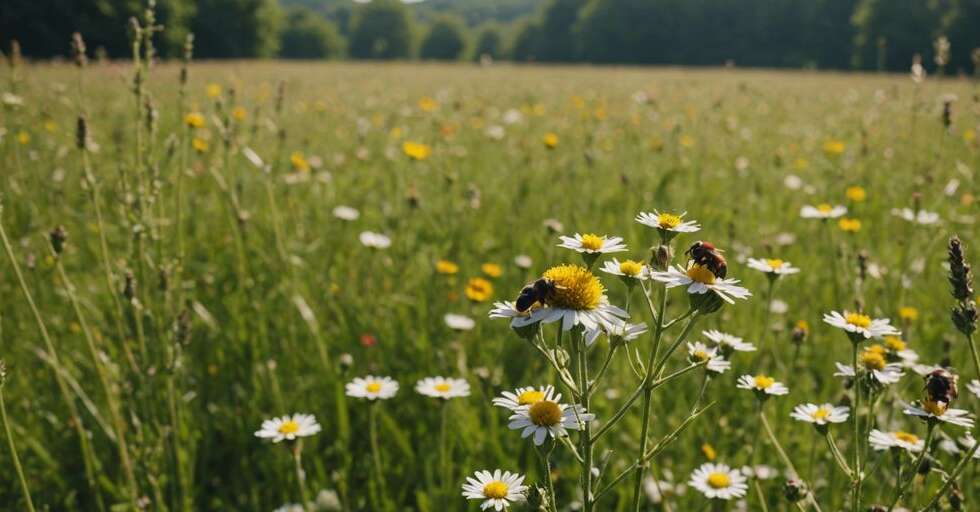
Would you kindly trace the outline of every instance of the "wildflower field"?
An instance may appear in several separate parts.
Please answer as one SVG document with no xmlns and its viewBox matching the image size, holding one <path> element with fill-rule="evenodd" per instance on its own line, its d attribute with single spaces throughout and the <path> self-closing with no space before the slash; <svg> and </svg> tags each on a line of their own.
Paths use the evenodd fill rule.
<svg viewBox="0 0 980 512">
<path fill-rule="evenodd" d="M 967 78 L 700 69 L 670 69 L 402 64 L 81 62 L 31 65 L 10 54 L 2 75 L 0 351 L 4 364 L 0 505 L 3 510 L 246 510 L 445 511 L 490 509 L 563 511 L 710 510 L 968 510 L 980 496 L 973 431 L 980 398 L 980 361 L 972 347 L 977 314 L 969 264 L 980 252 L 977 196 L 980 192 L 980 88 Z M 137 54 L 147 57 L 146 38 L 137 39 Z"/>
</svg>

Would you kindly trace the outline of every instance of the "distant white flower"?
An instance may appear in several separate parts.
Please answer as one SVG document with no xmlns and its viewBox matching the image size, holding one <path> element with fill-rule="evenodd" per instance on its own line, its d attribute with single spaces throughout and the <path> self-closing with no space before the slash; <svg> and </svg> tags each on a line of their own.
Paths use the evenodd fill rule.
<svg viewBox="0 0 980 512">
<path fill-rule="evenodd" d="M 562 404 L 555 400 L 544 399 L 529 405 L 523 405 L 513 410 L 513 414 L 509 418 L 508 427 L 513 430 L 522 430 L 522 438 L 532 437 L 534 445 L 541 445 L 549 435 L 554 438 L 568 436 L 568 430 L 578 430 L 583 427 L 585 422 L 591 421 L 595 418 L 594 414 L 588 413 L 579 404 Z"/>
<path fill-rule="evenodd" d="M 959 409 L 950 409 L 947 404 L 941 402 L 923 401 L 906 406 L 903 411 L 906 415 L 911 415 L 923 418 L 929 421 L 939 421 L 967 428 L 972 428 L 974 423 L 967 410 Z"/>
<path fill-rule="evenodd" d="M 751 268 L 768 274 L 772 274 L 778 276 L 798 273 L 800 269 L 793 266 L 787 261 L 780 259 L 766 259 L 748 258 L 747 265 Z"/>
<path fill-rule="evenodd" d="M 655 210 L 652 212 L 641 212 L 635 217 L 636 222 L 656 229 L 662 233 L 692 233 L 700 230 L 700 225 L 695 221 L 684 221 L 683 218 L 687 213 L 673 214 Z"/>
<path fill-rule="evenodd" d="M 967 389 L 980 399 L 980 380 L 974 379 L 967 384 Z"/>
<path fill-rule="evenodd" d="M 802 179 L 798 176 L 794 174 L 789 174 L 784 177 L 783 183 L 785 187 L 791 190 L 798 190 L 803 187 L 804 183 Z"/>
<path fill-rule="evenodd" d="M 755 376 L 749 375 L 742 375 L 737 382 L 737 387 L 741 389 L 747 389 L 765 395 L 785 395 L 790 391 L 785 385 L 766 375 L 760 374 Z"/>
<path fill-rule="evenodd" d="M 620 261 L 613 257 L 611 260 L 606 260 L 600 270 L 606 273 L 629 279 L 642 280 L 648 279 L 650 274 L 650 269 L 643 263 L 632 260 L 626 260 Z"/>
<path fill-rule="evenodd" d="M 723 352 L 733 352 L 737 351 L 746 352 L 755 351 L 756 347 L 751 343 L 744 342 L 743 338 L 715 330 L 708 330 L 701 332 L 705 337 L 719 345 Z"/>
<path fill-rule="evenodd" d="M 583 235 L 576 233 L 574 237 L 560 236 L 562 243 L 557 246 L 577 251 L 575 252 L 593 254 L 622 252 L 627 250 L 626 245 L 622 243 L 623 239 L 620 237 L 608 237 L 591 234 L 587 234 Z"/>
<path fill-rule="evenodd" d="M 845 206 L 839 205 L 834 206 L 826 203 L 823 203 L 816 206 L 807 205 L 802 207 L 800 211 L 800 216 L 804 218 L 827 219 L 840 217 L 847 213 L 847 209 Z"/>
<path fill-rule="evenodd" d="M 909 208 L 896 209 L 896 208 L 891 210 L 891 214 L 910 222 L 921 225 L 933 225 L 940 222 L 940 217 L 938 213 L 921 210 L 916 211 Z"/>
<path fill-rule="evenodd" d="M 458 314 L 447 313 L 444 317 L 444 321 L 448 327 L 454 330 L 465 331 L 472 330 L 475 326 L 475 321 L 472 319 L 466 316 Z"/>
<path fill-rule="evenodd" d="M 347 206 L 340 205 L 334 208 L 332 212 L 335 217 L 342 220 L 349 221 L 353 221 L 358 219 L 360 215 L 359 211 L 357 209 Z"/>
<path fill-rule="evenodd" d="M 315 502 L 317 509 L 323 511 L 339 511 L 343 509 L 338 495 L 336 491 L 327 489 L 322 489 L 317 495 Z"/>
<path fill-rule="evenodd" d="M 876 450 L 887 450 L 893 448 L 900 448 L 910 452 L 920 452 L 924 447 L 924 440 L 913 434 L 901 431 L 889 432 L 885 432 L 874 428 L 870 433 L 869 438 L 870 445 Z"/>
<path fill-rule="evenodd" d="M 716 347 L 709 348 L 701 342 L 687 343 L 689 361 L 693 363 L 706 363 L 705 367 L 709 371 L 720 374 L 731 368 L 731 363 L 719 355 Z"/>
<path fill-rule="evenodd" d="M 5 92 L 0 96 L 0 100 L 5 106 L 12 107 L 18 107 L 23 105 L 23 99 L 19 96 L 9 92 Z"/>
<path fill-rule="evenodd" d="M 356 378 L 345 386 L 347 396 L 358 398 L 365 398 L 369 400 L 386 399 L 393 397 L 397 392 L 399 388 L 398 383 L 389 377 L 366 376 L 362 378 Z"/>
<path fill-rule="evenodd" d="M 774 314 L 780 315 L 785 314 L 788 310 L 788 304 L 780 299 L 772 299 L 770 307 L 770 312 Z"/>
<path fill-rule="evenodd" d="M 756 478 L 760 480 L 768 480 L 779 476 L 779 470 L 770 466 L 765 465 L 747 466 L 747 465 L 740 468 L 741 473 L 747 477 L 752 478 Z"/>
<path fill-rule="evenodd" d="M 255 436 L 261 438 L 270 440 L 276 444 L 284 440 L 292 441 L 298 438 L 311 436 L 319 432 L 321 428 L 313 415 L 298 413 L 292 415 L 288 415 L 263 421 L 260 430 L 255 432 Z"/>
<path fill-rule="evenodd" d="M 503 114 L 502 119 L 504 123 L 509 125 L 518 123 L 522 121 L 524 117 L 522 113 L 519 110 L 511 108 L 513 109 L 509 109 Z"/>
<path fill-rule="evenodd" d="M 391 246 L 391 239 L 385 235 L 368 231 L 360 232 L 359 238 L 362 244 L 367 247 L 379 249 L 385 249 Z"/>
<path fill-rule="evenodd" d="M 686 269 L 678 265 L 671 267 L 666 272 L 652 272 L 651 277 L 655 280 L 665 283 L 667 289 L 685 285 L 689 294 L 701 294 L 713 292 L 726 302 L 733 304 L 736 299 L 744 299 L 752 295 L 746 288 L 737 285 L 740 281 L 736 279 L 727 278 L 723 279 L 717 278 L 708 268 L 690 262 Z"/>
<path fill-rule="evenodd" d="M 901 365 L 894 363 L 880 365 L 876 362 L 862 362 L 874 381 L 882 385 L 888 385 L 893 384 L 899 381 L 903 375 Z M 852 379 L 856 376 L 853 367 L 849 365 L 845 365 L 839 362 L 835 362 L 837 370 L 833 375 Z M 866 355 L 867 351 L 861 355 Z"/>
<path fill-rule="evenodd" d="M 272 512 L 305 512 L 306 508 L 300 504 L 292 503 L 288 503 L 277 508 Z"/>
<path fill-rule="evenodd" d="M 849 407 L 837 406 L 828 403 L 819 405 L 808 403 L 796 405 L 790 416 L 796 420 L 811 423 L 818 425 L 825 425 L 829 423 L 841 423 L 846 421 L 849 416 Z"/>
<path fill-rule="evenodd" d="M 824 315 L 823 320 L 826 323 L 844 330 L 849 333 L 865 339 L 872 338 L 877 338 L 888 335 L 897 336 L 901 333 L 890 324 L 890 320 L 886 319 L 873 319 L 867 315 L 861 313 L 843 312 L 832 311 L 832 312 Z"/>
<path fill-rule="evenodd" d="M 610 339 L 618 340 L 624 342 L 629 342 L 634 340 L 648 331 L 646 323 L 632 324 L 624 321 L 611 325 L 602 327 Z"/>
<path fill-rule="evenodd" d="M 418 393 L 434 398 L 448 399 L 458 397 L 465 397 L 470 395 L 470 385 L 466 380 L 462 379 L 445 378 L 440 376 L 428 377 L 418 381 L 415 388 Z"/>
<path fill-rule="evenodd" d="M 724 464 L 704 463 L 693 472 L 688 483 L 710 499 L 730 500 L 744 496 L 747 490 L 747 478 L 740 472 Z"/>
<path fill-rule="evenodd" d="M 531 267 L 533 263 L 533 261 L 531 257 L 527 255 L 522 254 L 515 256 L 514 260 L 514 264 L 520 268 L 527 269 Z"/>
<path fill-rule="evenodd" d="M 491 473 L 487 471 L 477 471 L 474 476 L 468 477 L 462 487 L 462 495 L 469 500 L 486 500 L 480 505 L 480 510 L 487 510 L 491 508 L 499 512 L 509 507 L 512 503 L 525 501 L 525 494 L 528 486 L 523 485 L 524 476 L 516 473 L 502 472 L 498 469 Z"/>
<path fill-rule="evenodd" d="M 663 502 L 665 496 L 671 494 L 680 496 L 685 494 L 687 487 L 683 484 L 675 484 L 668 480 L 656 480 L 648 475 L 643 484 L 645 493 L 650 502 L 654 504 L 659 504 Z"/>
<path fill-rule="evenodd" d="M 522 406 L 529 406 L 543 400 L 548 400 L 560 402 L 561 398 L 561 393 L 556 394 L 553 386 L 549 385 L 537 387 L 522 387 L 518 388 L 513 391 L 503 391 L 500 396 L 492 400 L 493 405 L 513 411 Z"/>
</svg>

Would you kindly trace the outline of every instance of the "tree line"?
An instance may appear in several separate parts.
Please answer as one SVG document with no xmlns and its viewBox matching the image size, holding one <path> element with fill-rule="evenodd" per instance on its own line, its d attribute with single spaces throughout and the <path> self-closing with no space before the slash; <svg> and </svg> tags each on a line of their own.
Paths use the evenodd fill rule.
<svg viewBox="0 0 980 512">
<path fill-rule="evenodd" d="M 545 0 L 538 12 L 514 20 L 498 21 L 455 16 L 450 2 L 441 3 L 435 17 L 429 5 L 424 22 L 417 21 L 416 5 L 407 5 L 398 0 L 373 0 L 367 3 L 330 0 L 241 0 L 157 0 L 157 20 L 167 29 L 159 32 L 156 42 L 161 57 L 178 57 L 186 33 L 195 33 L 195 56 L 202 58 L 321 58 L 454 60 L 487 57 L 520 61 L 698 65 L 722 65 L 838 69 L 907 70 L 916 53 L 927 63 L 941 61 L 940 70 L 972 72 L 978 65 L 980 42 L 980 0 Z M 68 54 L 68 35 L 76 31 L 111 58 L 128 56 L 127 20 L 145 9 L 144 0 L 5 0 L 0 13 L 0 39 L 6 48 L 12 38 L 19 41 L 25 55 L 42 59 Z M 942 36 L 949 41 L 950 55 L 936 55 L 935 41 Z"/>
</svg>

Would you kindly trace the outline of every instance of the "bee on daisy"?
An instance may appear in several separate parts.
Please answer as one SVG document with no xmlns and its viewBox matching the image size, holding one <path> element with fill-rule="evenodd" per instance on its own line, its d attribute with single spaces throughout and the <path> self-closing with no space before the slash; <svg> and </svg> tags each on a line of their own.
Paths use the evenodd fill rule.
<svg viewBox="0 0 980 512">
<path fill-rule="evenodd" d="M 884 431 L 876 429 L 872 429 L 869 436 L 869 443 L 872 448 L 879 451 L 894 449 L 904 450 L 910 453 L 917 453 L 922 451 L 925 445 L 924 440 L 913 434 L 902 431 Z"/>
<path fill-rule="evenodd" d="M 845 331 L 849 338 L 855 343 L 872 338 L 879 338 L 885 336 L 897 336 L 901 334 L 895 327 L 891 325 L 889 319 L 876 319 L 862 313 L 844 311 L 844 313 L 833 311 L 824 315 L 823 322 Z"/>
<path fill-rule="evenodd" d="M 346 384 L 345 388 L 347 396 L 357 398 L 364 398 L 372 401 L 389 399 L 397 394 L 399 387 L 398 382 L 389 377 L 366 376 L 354 378 L 350 383 Z"/>
<path fill-rule="evenodd" d="M 528 487 L 523 484 L 525 476 L 498 469 L 492 472 L 484 470 L 475 472 L 473 476 L 468 477 L 462 487 L 462 495 L 469 500 L 484 500 L 479 509 L 486 510 L 492 508 L 498 512 L 510 507 L 514 503 L 524 502 Z"/>
<path fill-rule="evenodd" d="M 910 404 L 903 409 L 904 414 L 918 417 L 930 423 L 946 423 L 970 429 L 973 428 L 974 421 L 967 410 L 948 407 L 948 403 L 934 400 L 923 400 Z"/>
<path fill-rule="evenodd" d="M 710 499 L 729 500 L 744 497 L 748 489 L 747 478 L 741 472 L 725 464 L 704 463 L 692 473 L 688 484 Z"/>
<path fill-rule="evenodd" d="M 701 228 L 697 221 L 692 220 L 686 221 L 684 219 L 686 212 L 675 214 L 654 210 L 653 212 L 641 212 L 636 216 L 635 221 L 646 226 L 657 229 L 660 236 L 664 243 L 668 242 L 680 233 L 693 233 L 699 231 Z"/>
<path fill-rule="evenodd" d="M 270 419 L 263 421 L 260 429 L 255 432 L 255 436 L 261 438 L 269 440 L 274 443 L 278 443 L 284 441 L 293 441 L 303 437 L 308 437 L 316 434 L 321 431 L 321 427 L 317 422 L 314 416 L 310 414 L 298 413 Z"/>
<path fill-rule="evenodd" d="M 807 205 L 803 206 L 800 211 L 800 216 L 803 218 L 814 219 L 820 219 L 824 220 L 837 218 L 841 217 L 847 213 L 847 208 L 842 205 L 833 205 L 826 203 L 822 203 L 815 206 Z"/>
<path fill-rule="evenodd" d="M 513 410 L 509 420 L 508 428 L 521 431 L 521 438 L 531 438 L 536 447 L 542 445 L 549 436 L 556 439 L 568 435 L 568 430 L 579 430 L 584 427 L 585 423 L 591 421 L 595 418 L 594 414 L 588 413 L 580 404 L 565 404 L 558 402 L 559 398 L 554 397 L 550 399 L 546 397 L 532 404 L 520 406 Z"/>
<path fill-rule="evenodd" d="M 651 278 L 657 281 L 663 282 L 668 289 L 676 287 L 686 287 L 688 295 L 701 295 L 711 293 L 729 304 L 734 304 L 736 299 L 746 299 L 753 294 L 747 289 L 738 285 L 739 280 L 730 278 L 719 278 L 706 266 L 692 262 L 688 263 L 687 268 L 676 265 L 663 272 L 651 272 Z"/>
<path fill-rule="evenodd" d="M 445 378 L 440 376 L 423 378 L 417 382 L 415 389 L 418 393 L 429 397 L 447 400 L 451 398 L 465 397 L 470 395 L 470 385 L 466 380 L 462 379 Z"/>
<path fill-rule="evenodd" d="M 536 304 L 541 304 L 543 298 L 544 304 L 536 309 L 532 303 L 530 316 L 526 317 L 520 316 L 521 311 L 507 309 L 507 303 L 491 311 L 491 317 L 512 318 L 512 326 L 521 326 L 540 322 L 546 324 L 560 321 L 561 330 L 568 331 L 579 324 L 584 327 L 591 339 L 595 339 L 601 328 L 614 329 L 630 316 L 624 310 L 610 304 L 605 294 L 605 288 L 594 274 L 587 267 L 576 265 L 564 264 L 550 268 L 542 274 L 542 282 L 548 284 L 546 297 L 537 297 Z"/>
<path fill-rule="evenodd" d="M 743 375 L 738 379 L 736 387 L 742 389 L 750 390 L 754 392 L 758 398 L 765 399 L 771 396 L 787 395 L 789 390 L 785 385 L 777 381 L 773 378 L 764 374 L 757 375 Z"/>
</svg>

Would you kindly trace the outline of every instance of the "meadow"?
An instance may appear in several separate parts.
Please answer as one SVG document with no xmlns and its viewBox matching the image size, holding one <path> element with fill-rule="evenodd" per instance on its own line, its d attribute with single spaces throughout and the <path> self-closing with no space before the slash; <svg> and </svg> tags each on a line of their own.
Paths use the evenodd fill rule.
<svg viewBox="0 0 980 512">
<path fill-rule="evenodd" d="M 952 308 L 968 313 L 976 298 L 947 246 L 957 234 L 968 260 L 980 251 L 976 196 L 980 193 L 980 88 L 968 79 L 725 69 L 377 64 L 263 61 L 156 63 L 16 64 L 4 68 L 0 146 L 3 247 L 0 305 L 0 354 L 6 365 L 0 509 L 12 510 L 252 510 L 478 510 L 482 500 L 465 500 L 461 487 L 477 471 L 499 469 L 524 475 L 524 504 L 516 481 L 479 480 L 475 492 L 522 510 L 869 510 L 969 509 L 980 496 L 967 428 L 946 421 L 956 408 L 975 418 L 980 392 L 972 342 L 951 320 Z M 507 390 L 555 385 L 570 435 L 536 443 L 508 426 L 521 413 L 538 427 L 553 413 L 521 398 L 512 412 L 491 403 Z M 518 320 L 564 308 L 587 327 L 560 332 L 560 322 L 512 328 L 490 310 L 516 313 L 508 302 L 545 273 L 560 284 Z M 724 250 L 728 278 L 739 279 L 731 305 L 685 285 L 666 290 L 670 278 L 720 286 L 723 276 L 691 271 L 685 251 L 700 239 Z M 560 247 L 560 236 L 622 237 L 626 251 L 591 255 Z M 958 399 L 923 386 L 938 364 L 960 376 Z M 256 436 L 264 421 L 295 413 L 313 414 L 320 431 L 291 417 L 271 426 L 272 433 L 300 435 L 277 443 Z M 636 221 L 637 214 L 658 211 L 698 222 L 699 232 L 675 232 L 678 222 L 661 214 L 656 228 Z M 636 280 L 601 271 L 613 257 L 645 263 Z M 710 329 L 740 337 L 757 350 L 743 352 L 705 336 Z M 349 384 L 365 376 L 389 376 L 400 384 L 394 396 L 378 395 L 382 383 Z M 596 320 L 598 280 L 615 310 Z M 617 330 L 623 316 L 648 328 L 636 337 Z M 882 326 L 885 318 L 902 334 L 878 329 L 869 341 L 851 331 Z M 416 382 L 432 375 L 460 379 L 436 384 L 417 392 Z M 846 406 L 852 417 L 815 428 L 811 421 L 839 416 Z M 808 420 L 790 417 L 805 402 L 817 405 Z M 858 362 L 858 381 L 833 374 Z M 908 403 L 917 404 L 930 418 L 903 413 Z M 833 310 L 845 314 L 837 327 L 823 320 Z M 902 374 L 885 384 L 877 370 Z M 800 272 L 768 274 L 757 266 Z M 667 276 L 668 261 L 682 266 Z"/>
</svg>

